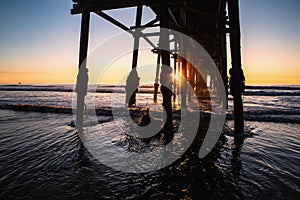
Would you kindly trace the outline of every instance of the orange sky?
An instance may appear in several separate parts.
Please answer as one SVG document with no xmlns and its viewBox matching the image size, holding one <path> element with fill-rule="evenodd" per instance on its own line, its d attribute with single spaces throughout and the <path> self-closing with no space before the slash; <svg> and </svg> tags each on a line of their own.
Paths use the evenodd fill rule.
<svg viewBox="0 0 300 200">
<path fill-rule="evenodd" d="M 23 13 L 27 9 L 17 9 L 15 1 L 10 1 L 15 3 L 5 5 L 1 14 L 0 22 L 3 28 L 0 37 L 0 84 L 31 83 L 41 84 L 46 83 L 74 83 L 77 71 L 79 38 L 80 20 L 80 16 L 71 16 L 69 12 L 70 8 L 70 2 L 59 1 L 47 10 L 43 10 L 32 8 L 29 13 Z M 263 4 L 256 0 L 248 1 L 244 0 L 240 0 L 241 23 L 242 39 L 242 59 L 243 67 L 246 77 L 246 84 L 300 84 L 300 42 L 299 37 L 300 33 L 299 20 L 300 18 L 298 10 L 294 8 L 299 5 L 297 1 L 293 1 L 297 6 L 283 4 L 271 7 L 266 11 Z M 90 46 L 90 50 L 111 36 L 122 32 L 116 27 L 95 16 L 92 16 L 91 23 Z M 135 14 L 133 9 L 126 9 L 122 11 L 110 12 L 126 24 L 132 23 Z M 110 73 L 109 78 L 104 79 L 108 82 L 113 81 L 119 77 L 117 73 Z M 114 71 L 125 71 L 130 69 L 131 58 L 129 59 L 124 69 L 119 68 Z M 145 21 L 152 19 L 153 15 L 149 11 L 144 15 Z M 149 58 L 143 57 L 140 64 L 149 64 Z M 44 6 L 52 1 L 46 1 L 39 5 Z M 38 19 L 38 12 L 45 17 Z M 256 14 L 253 16 L 254 9 Z M 56 15 L 51 14 L 55 11 Z M 152 63 L 157 62 L 154 59 Z M 47 12 L 52 13 L 47 15 Z"/>
</svg>

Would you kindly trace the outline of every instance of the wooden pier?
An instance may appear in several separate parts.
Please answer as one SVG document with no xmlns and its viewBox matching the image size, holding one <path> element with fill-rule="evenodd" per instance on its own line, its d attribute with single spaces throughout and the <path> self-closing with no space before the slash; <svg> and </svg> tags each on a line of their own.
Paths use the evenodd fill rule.
<svg viewBox="0 0 300 200">
<path fill-rule="evenodd" d="M 137 28 L 144 28 L 157 26 L 178 31 L 187 35 L 201 44 L 210 55 L 215 63 L 222 77 L 227 96 L 228 86 L 230 86 L 230 92 L 233 97 L 234 103 L 234 114 L 235 130 L 236 134 L 240 134 L 244 132 L 243 106 L 242 97 L 245 79 L 241 65 L 240 36 L 239 7 L 238 0 L 73 0 L 74 3 L 71 14 L 82 14 L 79 59 L 79 71 L 83 71 L 81 76 L 87 76 L 87 70 L 81 70 L 86 67 L 86 63 L 89 37 L 90 15 L 92 12 L 122 29 L 131 33 Z M 158 48 L 148 39 L 148 35 L 140 33 L 139 36 L 134 38 L 134 47 L 132 65 L 133 71 L 137 66 L 139 41 L 142 39 L 146 40 L 153 48 L 153 52 L 157 53 L 158 57 L 157 62 L 157 66 L 171 66 L 171 58 L 174 61 L 173 70 L 181 73 L 183 77 L 187 78 L 197 95 L 203 95 L 203 90 L 207 86 L 200 75 L 189 62 L 179 56 L 174 52 L 166 51 L 160 49 L 169 49 L 170 42 L 167 34 L 161 33 L 159 40 L 160 48 Z M 136 11 L 135 27 L 128 27 L 102 11 L 126 8 L 128 7 L 136 7 Z M 172 128 L 172 92 L 167 87 L 161 86 L 161 90 L 163 98 L 163 105 L 167 113 L 166 128 Z M 76 122 L 77 128 L 81 128 L 83 123 L 84 101 L 86 93 L 84 90 L 77 90 L 77 115 Z M 141 24 L 142 19 L 143 5 L 152 9 L 156 16 L 153 20 L 145 24 Z M 232 65 L 230 71 L 230 77 L 228 82 L 227 69 L 227 34 L 229 38 Z M 183 83 L 181 86 L 181 106 L 184 107 L 190 95 L 187 92 Z M 162 68 L 161 76 L 167 77 L 171 77 L 172 71 L 166 68 Z M 154 86 L 155 90 L 154 99 L 156 99 L 156 95 L 159 87 L 158 74 Z M 128 107 L 135 103 L 135 98 L 129 98 Z M 85 83 L 76 83 L 81 88 L 86 88 L 87 79 Z M 214 74 L 210 74 L 211 81 L 214 79 Z M 176 95 L 176 83 L 173 87 Z M 163 85 L 173 84 L 172 83 L 160 83 Z"/>
</svg>

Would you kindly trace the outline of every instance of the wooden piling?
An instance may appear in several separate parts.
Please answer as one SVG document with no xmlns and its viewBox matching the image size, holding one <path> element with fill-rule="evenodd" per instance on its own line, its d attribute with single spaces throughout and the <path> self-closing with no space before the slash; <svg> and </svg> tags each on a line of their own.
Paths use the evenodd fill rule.
<svg viewBox="0 0 300 200">
<path fill-rule="evenodd" d="M 183 58 L 182 57 L 181 73 L 182 76 L 181 81 L 181 108 L 185 109 L 187 104 L 186 103 L 186 89 L 187 75 L 187 71 L 186 66 L 187 68 L 187 63 L 185 59 Z"/>
<path fill-rule="evenodd" d="M 178 100 L 179 93 L 180 95 L 181 87 L 180 85 L 181 81 L 181 72 L 182 60 L 180 56 L 177 56 L 178 61 L 177 68 L 178 80 L 176 88 L 177 90 L 176 92 L 177 98 Z M 177 102 L 180 104 L 181 104 L 179 101 Z"/>
<path fill-rule="evenodd" d="M 219 27 L 219 32 L 218 36 L 219 40 L 219 53 L 218 51 L 219 57 L 219 63 L 218 61 L 219 66 L 219 70 L 220 70 L 223 81 L 224 86 L 225 88 L 226 98 L 226 102 L 223 103 L 227 105 L 225 105 L 227 109 L 228 107 L 228 84 L 227 65 L 227 38 L 226 33 L 227 35 L 226 28 L 226 19 L 227 21 L 226 14 L 226 0 L 221 0 L 220 3 L 219 18 L 218 29 Z M 211 80 L 213 80 L 214 76 L 211 76 Z"/>
<path fill-rule="evenodd" d="M 156 76 L 154 86 L 154 103 L 157 103 L 157 99 L 159 84 L 159 80 L 160 64 L 160 54 L 158 50 L 157 54 L 157 58 L 156 69 Z"/>
<path fill-rule="evenodd" d="M 82 69 L 80 68 L 86 68 L 86 62 L 88 50 L 89 31 L 90 19 L 90 12 L 88 11 L 83 11 L 82 13 L 81 26 L 80 44 L 79 51 L 79 64 L 78 77 Z M 87 91 L 83 91 L 85 87 L 78 87 L 79 83 L 77 79 L 77 99 L 76 120 L 76 126 L 78 130 L 82 129 L 83 124 L 84 108 L 84 101 Z M 88 84 L 86 79 L 86 83 L 80 83 L 83 84 Z"/>
<path fill-rule="evenodd" d="M 232 65 L 230 81 L 230 87 L 234 102 L 234 110 L 235 134 L 242 134 L 244 131 L 244 125 L 243 108 L 242 95 L 244 84 L 244 77 L 241 65 L 240 39 L 240 30 L 238 0 L 228 0 L 229 23 L 230 27 L 230 41 L 231 55 Z"/>
<path fill-rule="evenodd" d="M 133 35 L 134 37 L 134 46 L 132 62 L 132 70 L 136 70 L 138 59 L 139 48 L 140 40 L 140 33 L 141 33 L 140 29 L 139 29 L 141 25 L 142 15 L 143 6 L 142 5 L 138 5 L 137 7 L 136 18 L 136 22 L 135 27 L 136 29 Z M 139 89 L 134 89 L 134 91 L 130 91 L 133 89 L 131 85 L 128 90 L 126 90 L 127 93 L 131 93 L 133 94 L 127 94 L 132 96 L 129 98 L 128 107 L 131 107 L 136 104 L 136 94 L 138 90 Z M 134 79 L 138 80 L 140 78 L 138 77 L 133 77 L 129 76 L 128 79 Z M 131 74 L 137 75 L 137 73 L 133 73 Z"/>
<path fill-rule="evenodd" d="M 170 50 L 169 38 L 169 34 L 168 30 L 169 24 L 169 15 L 168 0 L 161 0 L 160 3 L 160 27 L 161 25 L 159 42 L 162 50 L 161 51 L 162 66 L 160 82 L 161 82 L 161 90 L 163 98 L 163 104 L 162 104 L 166 112 L 167 118 L 166 116 L 166 121 L 164 126 L 165 130 L 169 130 L 173 129 L 172 114 L 172 99 L 171 101 L 172 93 L 172 75 L 171 77 L 172 70 L 170 67 L 170 55 L 169 48 Z M 170 136 L 164 135 L 168 138 Z"/>
<path fill-rule="evenodd" d="M 183 57 L 181 60 L 181 77 L 182 75 L 181 82 L 181 107 L 182 109 L 186 109 L 186 91 L 187 69 L 187 62 L 185 58 L 187 57 L 187 50 L 185 44 L 184 45 L 182 40 L 180 44 L 181 46 L 181 53 Z M 187 27 L 187 2 L 188 1 L 184 0 L 182 2 L 183 5 L 180 8 L 180 16 L 181 20 L 180 22 L 182 27 L 185 28 Z"/>
<path fill-rule="evenodd" d="M 174 58 L 173 56 L 174 61 L 174 65 L 173 78 L 173 104 L 177 103 L 176 102 L 176 98 L 177 86 L 176 74 L 177 76 L 176 72 L 177 74 L 177 54 L 174 54 Z M 177 51 L 176 44 L 175 45 L 175 50 L 176 48 L 175 52 Z"/>
</svg>

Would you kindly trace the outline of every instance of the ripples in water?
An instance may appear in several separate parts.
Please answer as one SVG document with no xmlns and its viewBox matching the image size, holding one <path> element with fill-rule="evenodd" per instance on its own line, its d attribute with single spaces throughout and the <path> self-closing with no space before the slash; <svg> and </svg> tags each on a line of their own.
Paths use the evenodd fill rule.
<svg viewBox="0 0 300 200">
<path fill-rule="evenodd" d="M 299 199 L 300 189 L 299 155 L 300 149 L 299 132 L 300 124 L 282 124 L 258 122 L 247 122 L 247 125 L 256 135 L 236 142 L 233 137 L 224 135 L 213 150 L 205 159 L 200 160 L 193 150 L 193 144 L 190 150 L 173 164 L 160 170 L 141 174 L 125 173 L 114 170 L 102 164 L 90 155 L 82 145 L 75 130 L 67 125 L 71 120 L 71 115 L 22 112 L 18 112 L 6 110 L 0 110 L 0 122 L 1 126 L 0 141 L 0 160 L 1 164 L 0 177 L 0 199 L 7 199 L 154 199 L 237 199 L 241 198 L 252 199 L 268 199 L 272 198 L 281 199 Z M 112 136 L 115 142 L 127 140 L 121 133 Z M 232 126 L 230 120 L 226 127 L 229 131 Z M 105 126 L 109 126 L 109 121 Z"/>
</svg>

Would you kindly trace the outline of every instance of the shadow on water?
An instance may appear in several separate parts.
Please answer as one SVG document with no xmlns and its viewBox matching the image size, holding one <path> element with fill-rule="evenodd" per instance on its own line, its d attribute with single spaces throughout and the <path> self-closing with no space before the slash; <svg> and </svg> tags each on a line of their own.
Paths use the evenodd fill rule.
<svg viewBox="0 0 300 200">
<path fill-rule="evenodd" d="M 242 165 L 239 157 L 243 144 L 242 140 L 230 144 L 226 136 L 222 135 L 215 147 L 204 159 L 198 159 L 198 152 L 210 119 L 200 119 L 200 127 L 195 140 L 187 151 L 180 158 L 170 165 L 160 170 L 139 174 L 119 172 L 102 164 L 91 155 L 82 144 L 74 128 L 67 126 L 69 120 L 60 115 L 49 115 L 45 116 L 38 113 L 32 113 L 25 115 L 29 118 L 20 117 L 19 112 L 3 111 L 3 115 L 7 113 L 6 119 L 11 119 L 5 124 L 10 131 L 0 135 L 1 146 L 0 155 L 0 161 L 5 164 L 0 171 L 0 199 L 200 199 L 233 199 L 242 197 L 239 186 L 239 176 Z M 15 126 L 16 120 L 26 126 L 20 128 Z"/>
<path fill-rule="evenodd" d="M 244 138 L 234 138 L 234 142 L 226 148 L 227 139 L 223 133 L 214 148 L 205 158 L 199 160 L 198 153 L 207 130 L 209 124 L 210 118 L 204 118 L 200 120 L 199 129 L 196 138 L 190 147 L 180 158 L 170 165 L 162 169 L 147 173 L 137 174 L 120 172 L 101 164 L 89 154 L 81 143 L 78 150 L 76 173 L 78 176 L 75 184 L 80 198 L 89 199 L 108 199 L 112 198 L 131 199 L 219 199 L 238 199 L 243 197 L 239 185 L 239 177 L 242 166 L 240 155 Z M 224 156 L 224 154 L 232 154 L 229 156 Z M 133 138 L 127 138 L 128 141 Z"/>
</svg>

